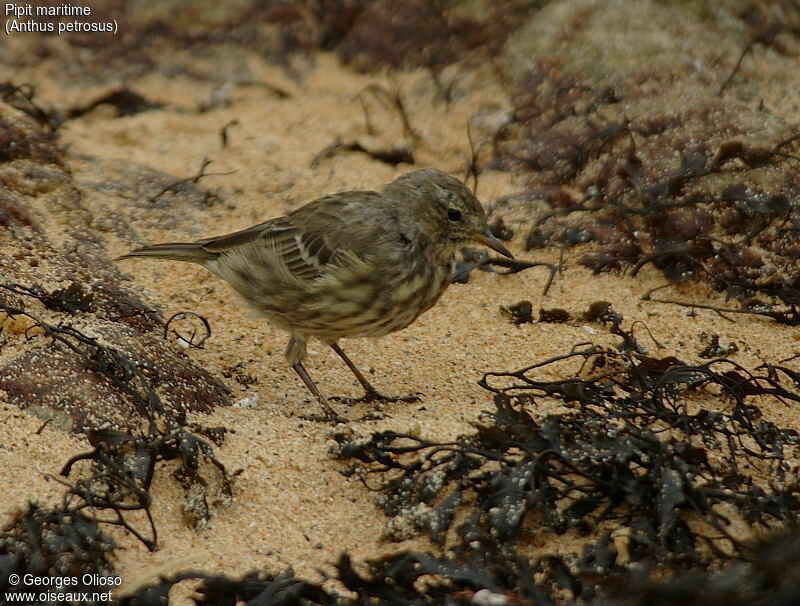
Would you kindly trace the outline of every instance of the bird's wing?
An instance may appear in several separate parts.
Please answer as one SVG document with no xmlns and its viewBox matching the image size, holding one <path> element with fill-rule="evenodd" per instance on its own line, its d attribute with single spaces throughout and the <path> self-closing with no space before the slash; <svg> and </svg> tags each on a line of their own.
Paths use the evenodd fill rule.
<svg viewBox="0 0 800 606">
<path fill-rule="evenodd" d="M 348 223 L 347 198 L 337 194 L 311 203 L 286 216 L 278 218 L 233 233 L 197 241 L 205 251 L 220 254 L 242 252 L 245 248 L 256 247 L 265 252 L 281 270 L 287 270 L 295 279 L 312 280 L 324 274 L 327 266 L 351 262 L 354 252 L 351 243 L 347 241 L 345 233 Z M 378 195 L 371 192 L 357 192 L 371 197 Z"/>
</svg>

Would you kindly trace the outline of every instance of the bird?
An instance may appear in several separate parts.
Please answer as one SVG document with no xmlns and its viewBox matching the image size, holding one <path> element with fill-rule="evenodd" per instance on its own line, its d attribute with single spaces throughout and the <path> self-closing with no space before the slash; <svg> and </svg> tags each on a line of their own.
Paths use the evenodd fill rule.
<svg viewBox="0 0 800 606">
<path fill-rule="evenodd" d="M 471 190 L 457 178 L 439 170 L 431 168 L 407 172 L 378 191 L 346 191 L 321 197 L 284 215 L 232 233 L 188 242 L 171 242 L 141 247 L 122 255 L 119 259 L 143 257 L 197 263 L 229 284 L 251 309 L 290 334 L 284 358 L 322 407 L 327 421 L 344 421 L 329 404 L 305 368 L 308 340 L 315 337 L 331 347 L 349 368 L 366 393 L 358 401 L 415 401 L 418 395 L 384 396 L 369 382 L 338 344 L 342 338 L 381 337 L 405 328 L 436 303 L 451 283 L 457 250 L 475 241 L 511 259 L 513 255 L 489 230 L 485 210 Z"/>
</svg>

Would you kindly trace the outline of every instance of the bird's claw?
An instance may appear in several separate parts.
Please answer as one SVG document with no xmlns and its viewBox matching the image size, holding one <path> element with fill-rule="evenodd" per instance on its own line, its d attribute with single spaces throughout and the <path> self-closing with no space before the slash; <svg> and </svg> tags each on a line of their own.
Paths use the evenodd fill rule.
<svg viewBox="0 0 800 606">
<path fill-rule="evenodd" d="M 320 414 L 315 414 L 301 415 L 300 418 L 309 421 L 320 423 L 329 423 L 333 425 L 339 424 L 341 423 L 346 424 L 351 422 L 351 420 L 338 414 L 334 410 L 329 408 Z"/>
</svg>

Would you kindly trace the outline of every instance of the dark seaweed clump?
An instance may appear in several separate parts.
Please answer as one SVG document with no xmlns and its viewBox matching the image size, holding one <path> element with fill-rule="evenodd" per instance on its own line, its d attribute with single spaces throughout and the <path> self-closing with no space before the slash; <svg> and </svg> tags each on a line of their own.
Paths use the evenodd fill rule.
<svg viewBox="0 0 800 606">
<path fill-rule="evenodd" d="M 151 429 L 148 434 L 136 436 L 119 432 L 94 432 L 89 437 L 95 448 L 91 451 L 71 458 L 60 472 L 62 476 L 69 476 L 77 462 L 89 460 L 92 464 L 89 474 L 71 484 L 64 481 L 67 488 L 60 506 L 50 509 L 31 503 L 0 531 L 0 591 L 34 591 L 38 596 L 44 587 L 25 583 L 26 574 L 36 578 L 70 577 L 80 580 L 79 584 L 45 587 L 47 591 L 80 595 L 87 592 L 105 593 L 110 587 L 94 578 L 114 576 L 113 554 L 116 544 L 104 531 L 104 527 L 119 526 L 139 540 L 149 550 L 156 549 L 158 542 L 157 531 L 150 512 L 151 498 L 149 491 L 157 463 L 165 461 L 179 462 L 172 475 L 188 492 L 183 514 L 187 523 L 196 525 L 210 518 L 209 487 L 200 470 L 202 460 L 215 464 L 221 475 L 221 491 L 229 500 L 231 488 L 225 468 L 214 456 L 212 447 L 206 440 L 185 428 L 178 427 L 166 432 Z M 221 432 L 205 431 L 219 443 L 222 437 Z M 146 520 L 146 530 L 136 521 L 137 513 Z M 59 599 L 43 602 L 50 604 L 66 603 Z M 24 581 L 10 582 L 11 574 Z"/>
<path fill-rule="evenodd" d="M 340 455 L 373 491 L 390 519 L 386 535 L 399 540 L 420 531 L 467 561 L 485 561 L 490 577 L 504 578 L 517 597 L 532 596 L 533 576 L 541 596 L 588 600 L 611 595 L 615 583 L 630 582 L 634 570 L 684 571 L 751 559 L 761 553 L 743 538 L 759 527 L 763 532 L 796 524 L 800 510 L 800 483 L 789 459 L 796 455 L 800 437 L 795 429 L 782 428 L 764 418 L 757 402 L 767 395 L 793 407 L 800 403 L 800 374 L 785 366 L 767 364 L 752 372 L 723 357 L 697 365 L 645 355 L 632 334 L 622 329 L 618 313 L 610 329 L 623 338 L 617 349 L 587 345 L 513 372 L 486 373 L 480 384 L 494 393 L 494 409 L 477 422 L 475 432 L 448 443 L 387 431 L 362 439 L 340 436 Z M 571 555 L 544 555 L 529 561 L 527 555 L 539 537 L 568 536 L 577 546 Z M 543 416 L 533 413 L 544 399 L 561 401 L 568 411 Z"/>
<path fill-rule="evenodd" d="M 524 556 L 500 566 L 473 553 L 450 557 L 440 557 L 418 552 L 403 552 L 368 562 L 365 571 L 357 572 L 345 554 L 338 560 L 334 577 L 355 597 L 297 578 L 290 569 L 278 574 L 252 573 L 240 579 L 192 572 L 178 575 L 120 600 L 121 605 L 153 606 L 165 604 L 171 587 L 186 580 L 199 581 L 194 602 L 199 606 L 273 604 L 283 606 L 306 606 L 315 605 L 356 606 L 367 604 L 394 606 L 432 606 L 436 605 L 471 606 L 489 604 L 518 604 L 522 606 L 550 606 L 579 603 L 612 606 L 647 606 L 655 604 L 667 606 L 787 606 L 800 600 L 800 533 L 786 532 L 763 541 L 754 547 L 750 556 L 719 572 L 702 571 L 687 573 L 669 581 L 656 583 L 639 571 L 612 577 L 607 584 L 609 596 L 587 600 L 597 579 L 593 572 L 610 562 L 613 551 L 601 548 L 587 550 L 578 560 L 585 582 L 572 573 L 560 557 L 544 557 L 532 565 Z M 537 579 L 551 579 L 560 589 L 554 593 Z M 566 597 L 578 591 L 585 597 L 579 601 Z"/>
<path fill-rule="evenodd" d="M 665 603 L 788 604 L 800 594 L 800 536 L 793 528 L 800 512 L 800 484 L 790 459 L 797 456 L 798 433 L 765 419 L 758 403 L 772 397 L 791 407 L 800 403 L 800 374 L 786 366 L 768 364 L 751 371 L 723 356 L 695 365 L 649 355 L 607 303 L 593 304 L 590 314 L 621 339 L 616 349 L 582 343 L 566 353 L 511 372 L 487 372 L 480 383 L 494 394 L 494 410 L 483 415 L 472 433 L 447 443 L 384 431 L 365 438 L 337 434 L 338 454 L 377 495 L 389 518 L 387 537 L 401 539 L 423 531 L 434 541 L 440 553 L 399 552 L 354 568 L 346 553 L 335 563 L 334 585 L 299 580 L 290 569 L 276 575 L 257 570 L 240 579 L 197 572 L 179 574 L 117 600 L 121 604 L 163 604 L 175 583 L 194 582 L 197 604 L 480 604 L 489 603 L 547 604 L 568 603 L 626 604 Z M 92 463 L 88 474 L 68 485 L 62 505 L 49 511 L 33 505 L 18 514 L 0 536 L 0 589 L 7 588 L 9 574 L 80 571 L 113 574 L 110 556 L 114 546 L 102 527 L 121 526 L 151 550 L 157 546 L 156 530 L 149 513 L 151 483 L 159 461 L 177 461 L 174 477 L 187 489 L 186 521 L 197 524 L 207 519 L 212 494 L 200 468 L 205 460 L 219 469 L 220 495 L 230 497 L 229 478 L 209 443 L 221 440 L 221 430 L 187 427 L 162 405 L 146 376 L 122 353 L 66 325 L 52 326 L 22 309 L 3 304 L 6 314 L 30 318 L 55 347 L 71 352 L 136 402 L 150 422 L 145 432 L 93 431 L 88 435 L 94 450 L 68 460 L 60 474 L 68 478 L 79 462 Z M 67 290 L 59 294 L 34 291 L 53 310 L 82 299 Z M 536 553 L 537 537 L 569 539 L 559 553 Z M 560 401 L 563 412 L 534 414 L 537 406 Z M 745 539 L 755 527 L 773 535 L 755 544 Z M 672 581 L 654 582 L 654 575 L 676 574 Z M 697 572 L 719 566 L 720 572 Z"/>
<path fill-rule="evenodd" d="M 373 560 L 356 570 L 345 553 L 340 557 L 330 578 L 337 584 L 303 581 L 289 569 L 277 575 L 257 570 L 240 579 L 195 572 L 180 574 L 126 598 L 123 604 L 157 604 L 176 583 L 195 581 L 198 605 L 226 604 L 337 605 L 380 604 L 395 605 L 474 604 L 737 605 L 793 604 L 800 596 L 800 533 L 795 529 L 800 507 L 800 485 L 790 458 L 797 455 L 798 433 L 765 420 L 757 406 L 760 398 L 773 397 L 792 407 L 800 401 L 800 375 L 785 366 L 765 365 L 754 373 L 723 357 L 696 365 L 646 355 L 631 333 L 621 328 L 621 315 L 605 313 L 603 317 L 622 341 L 615 349 L 582 344 L 567 353 L 512 372 L 486 373 L 481 384 L 495 394 L 495 408 L 481 419 L 473 433 L 445 443 L 389 431 L 362 438 L 338 434 L 338 454 L 375 494 L 389 517 L 388 538 L 403 538 L 423 531 L 439 546 L 438 554 L 404 551 Z M 538 553 L 536 537 L 565 536 L 560 552 Z M 542 416 L 530 412 L 545 399 L 560 401 L 565 411 Z M 767 535 L 759 541 L 745 540 L 755 528 Z"/>
<path fill-rule="evenodd" d="M 669 97 L 660 100 L 671 108 L 662 114 L 653 110 L 654 94 L 635 80 L 657 80 L 657 75 L 642 73 L 609 87 L 594 84 L 543 58 L 534 68 L 517 80 L 511 92 L 514 109 L 508 121 L 495 135 L 490 166 L 514 172 L 529 183 L 518 198 L 542 200 L 545 208 L 532 214 L 533 225 L 526 237 L 527 248 L 584 246 L 579 263 L 595 272 L 627 271 L 634 276 L 645 266 L 653 265 L 671 282 L 699 279 L 742 303 L 740 310 L 767 315 L 782 323 L 797 325 L 800 299 L 800 221 L 800 183 L 797 170 L 800 130 L 765 119 L 762 113 L 712 93 L 692 90 L 685 99 Z"/>
<path fill-rule="evenodd" d="M 188 426 L 183 409 L 165 405 L 154 387 L 154 372 L 122 350 L 103 343 L 67 323 L 51 324 L 0 297 L 0 311 L 10 318 L 25 318 L 31 323 L 26 333 L 49 341 L 50 357 L 62 356 L 72 360 L 76 368 L 95 377 L 94 383 L 105 382 L 146 421 L 143 431 L 90 428 L 85 431 L 93 450 L 70 458 L 59 473 L 68 479 L 79 462 L 90 462 L 91 466 L 77 481 L 61 480 L 67 487 L 60 507 L 49 509 L 33 504 L 16 514 L 0 535 L 0 591 L 42 590 L 9 581 L 10 575 L 42 577 L 64 576 L 82 578 L 84 574 L 113 575 L 111 553 L 116 545 L 103 531 L 103 526 L 120 526 L 152 550 L 158 546 L 157 532 L 150 513 L 151 497 L 149 491 L 158 462 L 177 461 L 173 475 L 186 491 L 183 513 L 187 523 L 196 526 L 209 520 L 212 502 L 231 499 L 231 485 L 225 467 L 215 458 L 212 443 L 221 444 L 225 429 Z M 73 314 L 92 303 L 83 291 L 70 287 L 49 293 L 39 288 L 2 285 L 4 289 L 26 297 L 38 298 L 47 308 Z M 201 471 L 202 462 L 211 463 L 219 472 L 219 482 L 211 485 Z M 83 590 L 103 592 L 108 587 L 89 585 L 49 589 L 80 594 Z"/>
</svg>

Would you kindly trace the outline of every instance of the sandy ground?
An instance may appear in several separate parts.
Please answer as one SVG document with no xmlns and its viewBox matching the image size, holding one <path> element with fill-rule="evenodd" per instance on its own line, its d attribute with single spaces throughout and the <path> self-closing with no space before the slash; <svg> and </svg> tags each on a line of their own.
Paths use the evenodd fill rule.
<svg viewBox="0 0 800 606">
<path fill-rule="evenodd" d="M 124 212 L 132 228 L 127 238 L 106 232 L 108 255 L 114 257 L 139 244 L 204 237 L 238 229 L 283 213 L 321 195 L 346 189 L 377 188 L 413 167 L 391 167 L 357 153 L 343 153 L 310 166 L 316 155 L 335 140 L 364 140 L 380 146 L 398 142 L 403 135 L 397 115 L 373 100 L 369 101 L 377 134 L 369 138 L 357 95 L 372 83 L 401 91 L 414 125 L 421 135 L 414 168 L 433 166 L 461 176 L 469 153 L 465 127 L 471 116 L 504 108 L 503 96 L 489 73 L 460 73 L 453 103 L 437 101 L 431 79 L 422 71 L 387 77 L 355 74 L 340 67 L 333 57 L 320 55 L 294 66 L 301 79 L 290 79 L 284 70 L 252 57 L 247 65 L 252 78 L 284 88 L 292 96 L 282 100 L 259 86 L 233 85 L 225 104 L 201 114 L 193 111 L 215 89 L 209 82 L 152 75 L 124 83 L 147 98 L 167 104 L 163 110 L 118 118 L 102 107 L 60 129 L 60 143 L 68 150 L 67 163 L 78 185 L 104 179 L 96 159 L 135 162 L 181 177 L 193 175 L 205 157 L 214 160 L 200 186 L 219 193 L 224 201 L 204 208 L 177 204 L 168 223 L 145 207 L 117 208 L 126 201 L 86 188 L 84 204 L 103 218 Z M 186 352 L 219 378 L 237 365 L 258 381 L 247 388 L 229 379 L 234 402 L 248 402 L 195 418 L 206 426 L 222 425 L 231 430 L 216 455 L 236 475 L 233 503 L 216 506 L 206 528 L 188 529 L 181 515 L 182 490 L 170 476 L 171 465 L 159 467 L 152 494 L 160 547 L 151 554 L 129 537 L 114 534 L 124 548 L 116 552 L 118 571 L 128 589 L 159 575 L 189 568 L 235 575 L 260 567 L 276 571 L 291 566 L 301 576 L 316 579 L 345 550 L 357 561 L 404 548 L 432 548 L 420 538 L 396 544 L 381 539 L 385 520 L 362 483 L 342 475 L 343 464 L 329 458 L 331 426 L 303 419 L 319 407 L 284 361 L 285 334 L 245 312 L 228 286 L 197 267 L 168 262 L 133 260 L 119 263 L 135 289 L 167 316 L 186 309 L 205 315 L 214 329 L 205 349 Z M 797 332 L 763 319 L 743 318 L 730 322 L 709 311 L 683 309 L 639 300 L 642 294 L 665 280 L 649 267 L 635 279 L 617 275 L 595 275 L 578 265 L 579 248 L 564 256 L 562 270 L 546 297 L 541 294 L 547 273 L 542 267 L 508 277 L 476 271 L 467 285 L 452 285 L 439 304 L 406 330 L 379 340 L 344 341 L 344 348 L 385 393 L 422 392 L 420 403 L 383 405 L 384 419 L 349 424 L 358 435 L 389 427 L 443 441 L 468 431 L 481 411 L 491 408 L 491 396 L 476 384 L 485 370 L 511 370 L 565 351 L 579 342 L 618 343 L 603 327 L 577 319 L 565 324 L 512 324 L 498 308 L 528 298 L 538 307 L 563 307 L 576 317 L 595 300 L 608 300 L 625 318 L 625 326 L 644 321 L 664 350 L 642 334 L 641 341 L 660 355 L 688 356 L 702 348 L 700 333 L 719 333 L 722 343 L 737 342 L 736 361 L 748 367 L 788 357 L 799 349 Z M 0 524 L 28 500 L 55 503 L 64 489 L 51 479 L 69 455 L 88 449 L 84 440 L 49 427 L 11 406 L 0 407 L 0 485 L 4 486 Z M 320 343 L 311 345 L 308 369 L 326 395 L 359 395 L 358 385 L 333 353 Z M 101 92 L 79 88 L 62 90 L 32 67 L 26 76 L 41 82 L 38 93 L 42 102 L 81 103 Z M 478 196 L 489 202 L 518 188 L 505 173 L 486 172 L 481 178 Z M 681 300 L 725 304 L 724 299 L 695 284 L 665 290 Z M 797 412 L 764 400 L 765 415 L 781 425 L 800 428 Z M 521 258 L 558 263 L 559 251 L 524 253 L 517 238 L 509 247 Z M 350 409 L 338 403 L 339 412 L 356 419 L 371 409 L 363 404 Z M 226 148 L 220 146 L 220 130 L 233 120 Z"/>
</svg>

